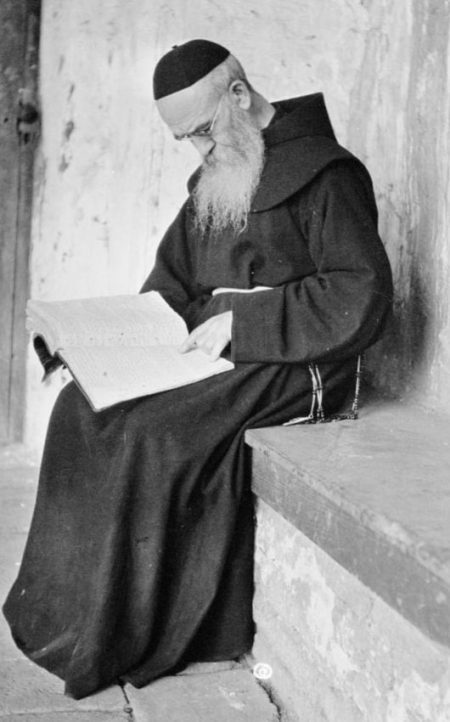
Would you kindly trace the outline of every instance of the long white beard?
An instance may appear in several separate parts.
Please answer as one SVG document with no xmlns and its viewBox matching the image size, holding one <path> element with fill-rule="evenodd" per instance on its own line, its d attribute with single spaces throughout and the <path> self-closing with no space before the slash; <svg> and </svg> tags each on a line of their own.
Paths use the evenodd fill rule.
<svg viewBox="0 0 450 722">
<path fill-rule="evenodd" d="M 232 106 L 226 145 L 218 142 L 212 153 L 203 164 L 201 174 L 193 195 L 196 212 L 196 226 L 202 234 L 207 233 L 216 234 L 226 229 L 238 233 L 245 229 L 254 194 L 259 183 L 264 163 L 264 143 L 260 130 L 250 122 L 246 113 L 236 106 Z"/>
</svg>

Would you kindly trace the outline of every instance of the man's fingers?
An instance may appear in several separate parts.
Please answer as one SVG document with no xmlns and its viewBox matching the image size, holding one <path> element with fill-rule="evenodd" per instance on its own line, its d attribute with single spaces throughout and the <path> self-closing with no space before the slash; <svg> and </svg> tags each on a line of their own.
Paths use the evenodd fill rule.
<svg viewBox="0 0 450 722">
<path fill-rule="evenodd" d="M 211 361 L 218 359 L 222 351 L 227 344 L 227 340 L 223 338 L 213 338 L 207 334 L 201 337 L 197 336 L 193 338 L 190 335 L 179 348 L 180 353 L 186 353 L 194 349 L 199 349 L 209 356 Z"/>
<path fill-rule="evenodd" d="M 191 333 L 183 342 L 180 346 L 179 349 L 180 353 L 185 353 L 197 347 L 197 342 L 195 336 Z"/>
<path fill-rule="evenodd" d="M 215 343 L 212 347 L 209 353 L 210 359 L 212 361 L 217 361 L 220 355 L 228 343 L 228 339 L 222 338 L 221 339 L 217 339 Z"/>
<path fill-rule="evenodd" d="M 191 347 L 189 342 L 189 338 L 188 336 L 179 347 L 179 349 L 178 349 L 180 353 L 186 353 Z"/>
<path fill-rule="evenodd" d="M 208 353 L 207 347 L 209 342 L 211 346 L 211 318 L 210 320 L 199 326 L 192 331 L 181 345 L 179 350 L 182 354 L 196 348 L 199 348 Z"/>
<path fill-rule="evenodd" d="M 231 340 L 231 312 L 228 312 L 211 318 L 193 330 L 184 341 L 179 348 L 180 353 L 185 353 L 197 348 L 210 356 L 211 361 L 217 360 L 224 349 Z"/>
</svg>

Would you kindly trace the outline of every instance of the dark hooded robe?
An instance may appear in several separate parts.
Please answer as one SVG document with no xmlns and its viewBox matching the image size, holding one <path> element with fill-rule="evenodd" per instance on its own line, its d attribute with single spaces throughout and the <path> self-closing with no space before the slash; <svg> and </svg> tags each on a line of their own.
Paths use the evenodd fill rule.
<svg viewBox="0 0 450 722">
<path fill-rule="evenodd" d="M 251 648 L 253 636 L 252 612 L 253 514 L 244 432 L 247 428 L 279 424 L 310 412 L 312 396 L 311 363 L 321 376 L 325 413 L 338 411 L 354 383 L 356 357 L 378 338 L 392 298 L 390 267 L 376 229 L 377 215 L 370 177 L 362 164 L 336 141 L 320 94 L 278 103 L 274 121 L 263 131 L 267 160 L 245 231 L 200 237 L 195 228 L 193 206 L 190 196 L 160 244 L 156 263 L 142 290 L 158 290 L 192 329 L 212 316 L 230 309 L 234 312 L 230 353 L 236 369 L 192 385 L 121 404 L 95 414 L 72 382 L 61 392 L 50 419 L 33 519 L 19 575 L 3 607 L 17 645 L 32 660 L 64 679 L 67 693 L 81 698 L 121 678 L 139 687 L 194 660 L 223 660 L 237 657 Z M 264 285 L 271 289 L 253 293 L 226 292 L 213 295 L 215 288 L 250 289 Z"/>
</svg>

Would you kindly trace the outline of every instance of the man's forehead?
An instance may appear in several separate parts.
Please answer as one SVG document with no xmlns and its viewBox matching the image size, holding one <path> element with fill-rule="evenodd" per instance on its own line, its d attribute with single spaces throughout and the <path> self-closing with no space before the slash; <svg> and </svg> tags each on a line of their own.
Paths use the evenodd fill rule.
<svg viewBox="0 0 450 722">
<path fill-rule="evenodd" d="M 159 112 L 163 120 L 175 134 L 182 134 L 194 130 L 197 124 L 203 122 L 210 120 L 210 115 L 214 112 L 215 104 L 217 101 L 217 94 L 210 82 L 204 78 L 193 85 L 177 92 L 159 99 L 156 103 Z"/>
</svg>

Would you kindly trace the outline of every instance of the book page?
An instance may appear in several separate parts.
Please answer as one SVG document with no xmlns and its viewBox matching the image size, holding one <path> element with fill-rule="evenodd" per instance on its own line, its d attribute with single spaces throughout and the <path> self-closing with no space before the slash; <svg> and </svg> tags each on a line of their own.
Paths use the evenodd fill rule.
<svg viewBox="0 0 450 722">
<path fill-rule="evenodd" d="M 128 347 L 120 346 L 113 349 L 106 347 L 93 347 L 87 348 L 73 347 L 65 349 L 59 354 L 64 361 L 89 400 L 94 410 L 98 411 L 114 404 L 171 389 L 198 381 L 234 368 L 234 363 L 222 358 L 212 362 L 207 355 L 198 349 L 182 354 L 173 346 L 161 345 L 149 347 Z"/>
<path fill-rule="evenodd" d="M 30 300 L 27 306 L 27 328 L 37 335 L 44 336 L 51 352 L 70 346 L 122 345 L 133 346 L 140 346 L 156 344 L 170 344 L 179 345 L 187 335 L 187 329 L 181 317 L 177 315 L 157 292 L 150 292 L 143 294 L 135 294 L 51 302 L 46 301 Z"/>
</svg>

